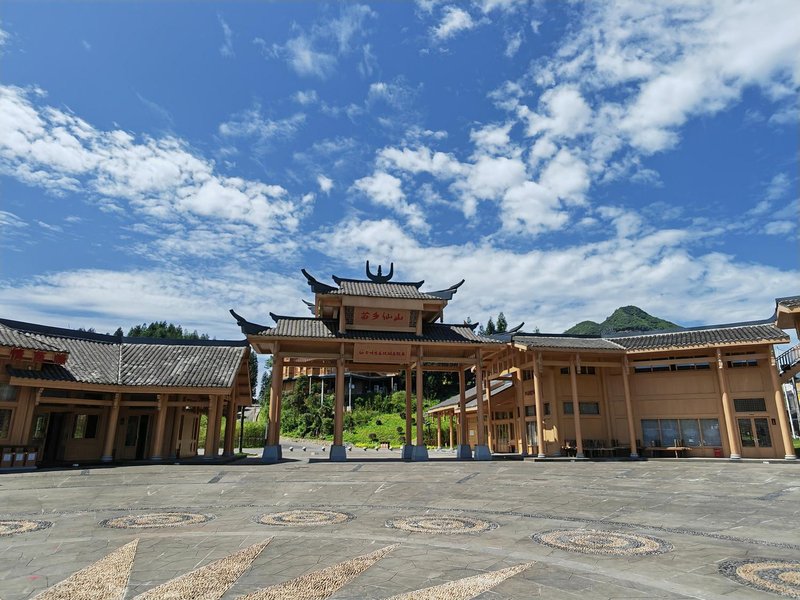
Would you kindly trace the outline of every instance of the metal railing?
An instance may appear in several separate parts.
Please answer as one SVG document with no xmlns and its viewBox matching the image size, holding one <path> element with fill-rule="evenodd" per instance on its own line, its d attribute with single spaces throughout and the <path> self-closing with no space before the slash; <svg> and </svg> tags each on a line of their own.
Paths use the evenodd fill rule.
<svg viewBox="0 0 800 600">
<path fill-rule="evenodd" d="M 776 363 L 780 372 L 783 373 L 788 371 L 800 362 L 800 344 L 793 347 L 776 358 Z"/>
</svg>

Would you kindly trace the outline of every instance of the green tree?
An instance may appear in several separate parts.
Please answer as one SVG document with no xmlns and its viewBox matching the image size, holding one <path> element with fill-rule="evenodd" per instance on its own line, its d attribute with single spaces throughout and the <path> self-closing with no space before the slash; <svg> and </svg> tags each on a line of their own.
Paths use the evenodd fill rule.
<svg viewBox="0 0 800 600">
<path fill-rule="evenodd" d="M 493 317 L 490 317 L 487 322 L 487 324 L 483 332 L 487 335 L 491 335 L 497 332 L 497 329 L 492 318 Z"/>
<path fill-rule="evenodd" d="M 507 331 L 508 327 L 507 321 L 505 317 L 502 311 L 498 314 L 496 328 L 497 333 L 503 333 Z"/>
<path fill-rule="evenodd" d="M 211 338 L 208 334 L 199 334 L 196 330 L 192 331 L 184 330 L 181 325 L 176 325 L 163 321 L 159 321 L 148 324 L 137 325 L 131 328 L 126 336 L 131 337 L 142 337 L 166 339 L 192 339 L 207 340 Z"/>
<path fill-rule="evenodd" d="M 254 400 L 255 400 L 257 391 L 258 375 L 258 362 L 257 357 L 255 352 L 251 349 L 249 357 L 249 365 L 248 363 L 250 381 L 251 393 Z"/>
</svg>

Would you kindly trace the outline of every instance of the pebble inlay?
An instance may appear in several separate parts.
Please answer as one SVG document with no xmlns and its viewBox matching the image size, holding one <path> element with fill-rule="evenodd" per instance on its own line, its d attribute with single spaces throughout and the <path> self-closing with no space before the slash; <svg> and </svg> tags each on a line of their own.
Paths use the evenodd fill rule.
<svg viewBox="0 0 800 600">
<path fill-rule="evenodd" d="M 51 527 L 53 523 L 48 521 L 26 520 L 0 520 L 0 537 L 31 532 L 44 529 Z"/>
<path fill-rule="evenodd" d="M 389 528 L 393 528 L 415 533 L 438 534 L 451 534 L 480 533 L 494 529 L 499 526 L 495 523 L 474 518 L 448 515 L 428 515 L 426 516 L 416 516 L 387 520 L 384 525 Z"/>
<path fill-rule="evenodd" d="M 454 581 L 439 585 L 391 597 L 387 600 L 469 600 L 495 587 L 503 581 L 527 569 L 535 563 L 527 563 L 512 567 Z"/>
<path fill-rule="evenodd" d="M 302 526 L 321 526 L 341 524 L 356 518 L 353 514 L 339 511 L 298 509 L 279 513 L 268 513 L 257 516 L 255 520 L 258 524 L 289 527 Z"/>
<path fill-rule="evenodd" d="M 104 527 L 123 529 L 164 528 L 199 524 L 207 522 L 215 518 L 211 515 L 207 515 L 194 513 L 172 512 L 165 512 L 163 513 L 155 513 L 140 515 L 132 515 L 108 519 L 101 521 L 100 525 Z"/>
<path fill-rule="evenodd" d="M 763 591 L 770 592 L 792 598 L 800 598 L 800 561 L 777 560 L 762 558 L 753 558 L 740 560 L 730 560 L 722 562 L 719 567 L 720 573 L 746 586 Z"/>
<path fill-rule="evenodd" d="M 672 545 L 663 540 L 646 535 L 587 529 L 576 529 L 572 530 L 554 530 L 538 533 L 531 536 L 533 540 L 545 545 L 563 550 L 591 554 L 598 554 L 616 556 L 634 556 L 658 554 L 668 552 L 673 549 Z"/>
</svg>

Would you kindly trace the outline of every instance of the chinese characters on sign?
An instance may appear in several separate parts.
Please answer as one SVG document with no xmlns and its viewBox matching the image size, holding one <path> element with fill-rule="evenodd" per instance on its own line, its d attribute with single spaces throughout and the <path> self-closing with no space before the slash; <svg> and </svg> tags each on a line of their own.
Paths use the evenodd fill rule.
<svg viewBox="0 0 800 600">
<path fill-rule="evenodd" d="M 354 353 L 353 360 L 357 363 L 375 363 L 404 364 L 410 362 L 411 352 L 411 346 L 396 346 L 377 344 L 357 344 L 354 344 Z"/>
<path fill-rule="evenodd" d="M 376 309 L 361 307 L 355 307 L 354 322 L 354 326 L 366 326 L 377 329 L 408 329 L 410 326 L 410 311 L 399 309 Z"/>
</svg>

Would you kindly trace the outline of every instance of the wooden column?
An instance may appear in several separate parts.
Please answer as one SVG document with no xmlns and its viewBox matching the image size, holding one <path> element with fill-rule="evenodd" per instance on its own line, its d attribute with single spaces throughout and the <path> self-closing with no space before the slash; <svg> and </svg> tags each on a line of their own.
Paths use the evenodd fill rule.
<svg viewBox="0 0 800 600">
<path fill-rule="evenodd" d="M 334 409 L 334 445 L 339 446 L 343 446 L 343 427 L 344 405 L 344 386 L 345 380 L 344 359 L 338 358 L 336 365 L 335 396 Z"/>
<path fill-rule="evenodd" d="M 537 458 L 544 458 L 546 454 L 543 431 L 543 417 L 544 413 L 543 404 L 543 396 L 541 380 L 541 370 L 540 361 L 541 357 L 540 353 L 534 353 L 533 368 L 535 403 L 537 440 Z"/>
<path fill-rule="evenodd" d="M 466 414 L 466 400 L 465 377 L 465 373 L 463 369 L 459 369 L 458 375 L 459 381 L 459 397 L 458 438 L 458 444 L 467 445 L 469 444 L 468 431 L 468 426 Z"/>
<path fill-rule="evenodd" d="M 405 432 L 405 444 L 410 446 L 412 441 L 411 436 L 411 420 L 412 411 L 411 407 L 412 389 L 412 380 L 411 369 L 410 366 L 406 369 L 405 376 L 406 396 L 405 415 L 406 413 Z"/>
<path fill-rule="evenodd" d="M 159 461 L 163 459 L 162 455 L 163 453 L 164 437 L 166 425 L 168 394 L 158 394 L 158 405 L 155 432 L 150 460 Z"/>
<path fill-rule="evenodd" d="M 785 454 L 785 460 L 796 460 L 796 456 L 793 445 L 787 415 L 785 400 L 778 376 L 778 369 L 775 358 L 774 352 L 774 348 L 771 346 L 768 352 L 769 356 L 769 367 L 774 396 Z"/>
<path fill-rule="evenodd" d="M 484 429 L 485 425 L 485 412 L 484 408 L 482 363 L 480 350 L 478 349 L 476 359 L 476 397 L 477 419 L 477 426 L 476 437 L 477 445 L 484 446 L 486 445 L 485 433 Z"/>
<path fill-rule="evenodd" d="M 121 393 L 115 393 L 113 403 L 109 411 L 108 423 L 106 425 L 106 434 L 104 442 L 104 447 L 101 461 L 105 462 L 109 462 L 113 460 L 113 452 L 115 443 L 115 439 L 118 423 L 121 398 Z"/>
<path fill-rule="evenodd" d="M 728 388 L 725 370 L 725 362 L 722 356 L 721 350 L 717 348 L 716 353 L 719 383 L 721 392 L 721 398 L 725 420 L 730 452 L 730 459 L 737 460 L 741 458 L 741 449 L 739 441 L 737 424 L 735 421 L 735 412 Z"/>
<path fill-rule="evenodd" d="M 452 450 L 454 447 L 454 420 L 455 412 L 453 411 L 449 416 L 449 448 Z"/>
<path fill-rule="evenodd" d="M 574 425 L 576 440 L 576 458 L 584 458 L 579 406 L 576 370 L 576 362 L 575 357 L 572 357 L 570 361 L 570 374 L 573 410 Z"/>
<path fill-rule="evenodd" d="M 420 446 L 424 446 L 423 425 L 424 425 L 423 408 L 423 380 L 422 357 L 422 351 L 420 347 L 418 357 L 416 375 L 416 445 Z"/>
<path fill-rule="evenodd" d="M 218 403 L 215 418 L 216 416 L 214 430 L 215 435 L 214 446 L 214 451 L 216 457 L 219 453 L 222 430 L 222 418 L 224 414 L 224 403 L 225 399 L 223 396 L 219 396 L 217 400 Z"/>
<path fill-rule="evenodd" d="M 441 450 L 442 446 L 441 439 L 442 438 L 441 415 L 441 413 L 437 413 L 437 449 Z"/>
<path fill-rule="evenodd" d="M 274 446 L 280 444 L 280 409 L 282 389 L 283 369 L 283 355 L 276 352 L 273 356 L 273 364 L 269 408 L 269 427 L 267 433 L 267 445 Z"/>
<path fill-rule="evenodd" d="M 628 427 L 628 432 L 630 443 L 630 457 L 634 458 L 638 457 L 638 450 L 636 442 L 636 437 L 633 410 L 629 379 L 629 363 L 626 355 L 623 360 L 621 373 L 623 384 L 626 408 L 626 412 Z"/>
<path fill-rule="evenodd" d="M 527 426 L 524 403 L 524 395 L 522 371 L 520 368 L 514 368 L 512 372 L 518 418 L 517 419 L 517 442 L 519 446 L 519 452 L 522 456 L 526 456 L 528 443 L 527 438 Z"/>
<path fill-rule="evenodd" d="M 561 455 L 561 448 L 564 441 L 563 430 L 561 426 L 561 412 L 558 400 L 556 385 L 556 369 L 553 367 L 548 367 L 546 370 L 548 374 L 547 380 L 548 394 L 551 404 L 552 429 L 554 430 L 556 446 L 553 453 L 556 457 Z"/>
<path fill-rule="evenodd" d="M 603 412 L 605 416 L 605 422 L 607 434 L 607 437 L 610 443 L 611 436 L 614 435 L 613 430 L 613 422 L 610 407 L 610 400 L 607 388 L 607 383 L 605 367 L 596 367 L 599 371 L 601 392 L 601 397 L 603 404 Z"/>
<path fill-rule="evenodd" d="M 216 449 L 214 446 L 214 440 L 213 427 L 216 422 L 217 402 L 217 396 L 209 395 L 209 405 L 207 419 L 207 424 L 206 437 L 204 449 L 204 459 L 208 460 L 213 459 L 216 455 Z"/>
<path fill-rule="evenodd" d="M 486 412 L 487 434 L 487 444 L 491 452 L 497 451 L 494 447 L 493 415 L 492 412 L 491 387 L 491 380 L 489 379 L 488 374 L 484 383 L 485 387 L 486 401 Z"/>
<path fill-rule="evenodd" d="M 169 453 L 168 455 L 170 459 L 178 458 L 178 446 L 181 434 L 181 418 L 183 414 L 183 407 L 178 406 L 173 409 L 173 425 Z M 179 400 L 180 396 L 178 396 Z"/>
<path fill-rule="evenodd" d="M 223 454 L 225 456 L 233 456 L 234 452 L 234 440 L 236 428 L 237 413 L 236 408 L 236 404 L 233 396 L 228 398 L 228 409 L 226 415 L 226 423 L 224 443 Z"/>
</svg>

